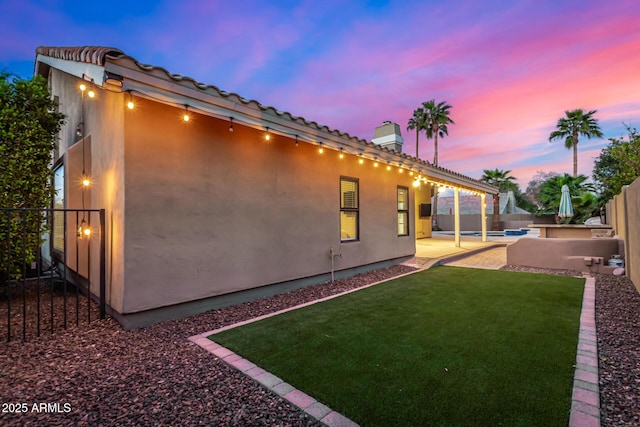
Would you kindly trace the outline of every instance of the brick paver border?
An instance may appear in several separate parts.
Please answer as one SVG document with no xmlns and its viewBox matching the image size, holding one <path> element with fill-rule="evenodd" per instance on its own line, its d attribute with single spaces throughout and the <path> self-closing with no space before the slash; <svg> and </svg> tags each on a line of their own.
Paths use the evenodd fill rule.
<svg viewBox="0 0 640 427">
<path fill-rule="evenodd" d="M 304 411 L 308 415 L 330 427 L 356 427 L 359 425 L 339 413 L 331 409 L 317 400 L 287 383 L 278 377 L 236 354 L 232 351 L 214 342 L 207 338 L 212 332 L 196 335 L 189 338 L 190 341 L 196 344 L 240 371 L 291 403 Z"/>
<path fill-rule="evenodd" d="M 585 284 L 580 322 L 579 337 L 577 351 L 569 427 L 600 427 L 600 407 L 597 345 L 595 315 L 595 277 L 585 275 Z"/>
</svg>

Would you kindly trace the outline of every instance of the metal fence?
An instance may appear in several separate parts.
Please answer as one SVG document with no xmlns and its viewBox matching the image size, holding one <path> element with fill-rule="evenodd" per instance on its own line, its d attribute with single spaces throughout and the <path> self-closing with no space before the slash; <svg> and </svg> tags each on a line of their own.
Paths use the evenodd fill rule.
<svg viewBox="0 0 640 427">
<path fill-rule="evenodd" d="M 106 262 L 105 221 L 105 210 L 85 209 L 24 209 L 0 208 L 0 338 L 10 341 L 19 337 L 23 340 L 47 332 L 53 333 L 73 325 L 87 324 L 98 318 L 104 319 L 106 314 L 105 289 Z"/>
</svg>

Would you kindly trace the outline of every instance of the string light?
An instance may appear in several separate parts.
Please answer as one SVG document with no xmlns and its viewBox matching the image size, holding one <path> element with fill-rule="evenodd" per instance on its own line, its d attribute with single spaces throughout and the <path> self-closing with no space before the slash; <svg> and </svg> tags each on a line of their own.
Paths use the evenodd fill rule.
<svg viewBox="0 0 640 427">
<path fill-rule="evenodd" d="M 90 181 L 89 177 L 85 176 L 82 181 L 82 185 L 85 187 L 89 187 L 91 185 L 91 181 Z"/>
<path fill-rule="evenodd" d="M 441 182 L 431 181 L 419 174 L 412 185 L 419 187 L 422 181 L 426 183 L 438 188 L 439 192 L 449 188 L 456 188 L 464 192 L 468 192 L 472 195 L 481 195 L 481 193 L 468 189 L 451 185 L 447 185 Z M 128 109 L 134 109 L 135 105 L 133 101 L 132 90 L 128 90 L 128 100 L 126 105 Z M 399 165 L 397 168 L 399 174 L 403 174 L 406 168 L 409 172 L 409 176 L 415 176 L 414 171 L 410 168 Z M 184 104 L 185 111 L 182 118 L 184 122 L 190 121 L 189 109 L 189 105 Z M 91 180 L 83 174 L 82 187 L 87 187 L 91 185 Z M 84 135 L 84 122 L 81 122 L 77 129 L 78 136 Z M 266 127 L 264 138 L 267 142 L 271 140 L 271 135 L 270 128 Z M 83 235 L 88 236 L 91 232 L 89 228 L 81 226 L 79 230 Z M 279 131 L 282 133 L 295 136 L 295 146 L 299 148 L 299 135 L 288 133 L 285 131 Z M 234 117 L 229 117 L 229 132 L 234 132 Z M 333 148 L 339 150 L 338 158 L 343 160 L 345 151 L 343 147 Z M 318 141 L 318 153 L 324 154 L 324 147 L 323 142 Z M 364 164 L 365 156 L 353 154 L 357 158 L 360 165 Z M 372 163 L 375 168 L 379 168 L 379 161 L 375 156 Z M 84 83 L 79 85 L 80 90 L 84 93 L 88 89 Z M 88 90 L 87 94 L 90 98 L 94 98 L 96 93 L 92 90 Z M 391 171 L 392 167 L 391 162 L 387 160 L 387 171 Z"/>
<path fill-rule="evenodd" d="M 135 105 L 133 101 L 132 95 L 130 90 L 127 91 L 128 95 L 128 98 L 127 107 L 129 110 L 133 110 L 135 106 Z"/>
</svg>

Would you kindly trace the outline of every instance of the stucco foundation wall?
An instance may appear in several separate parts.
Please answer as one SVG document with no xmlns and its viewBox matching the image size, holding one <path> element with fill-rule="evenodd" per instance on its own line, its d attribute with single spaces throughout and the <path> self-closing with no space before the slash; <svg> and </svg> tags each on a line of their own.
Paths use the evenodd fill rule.
<svg viewBox="0 0 640 427">
<path fill-rule="evenodd" d="M 294 138 L 276 135 L 267 143 L 262 132 L 234 123 L 234 132 L 228 132 L 229 122 L 192 113 L 188 124 L 181 120 L 183 110 L 140 99 L 135 110 L 125 114 L 125 135 L 125 292 L 122 313 L 126 314 L 330 272 L 331 268 L 330 247 L 343 256 L 335 259 L 335 269 L 339 270 L 415 254 L 415 213 L 410 209 L 410 236 L 397 237 L 397 185 L 409 187 L 411 206 L 415 197 L 410 176 L 381 167 L 375 169 L 369 161 L 359 165 L 355 156 L 347 155 L 340 161 L 337 152 L 329 150 L 319 155 L 317 146 L 302 142 L 296 147 Z M 340 243 L 340 175 L 359 179 L 360 239 L 356 242 Z"/>
<path fill-rule="evenodd" d="M 533 267 L 557 269 L 567 269 L 586 272 L 601 272 L 612 269 L 607 267 L 607 262 L 613 254 L 620 254 L 623 247 L 623 241 L 619 239 L 608 239 L 604 238 L 594 239 L 569 239 L 559 238 L 557 239 L 520 239 L 507 246 L 507 264 Z M 593 262 L 591 266 L 587 266 L 584 257 L 596 257 L 601 258 L 600 263 Z"/>
<path fill-rule="evenodd" d="M 640 293 L 640 178 L 634 181 L 631 185 L 623 187 L 622 192 L 607 204 L 607 221 L 614 229 L 617 235 L 624 239 L 626 244 L 625 261 L 625 268 L 626 272 Z"/>
</svg>

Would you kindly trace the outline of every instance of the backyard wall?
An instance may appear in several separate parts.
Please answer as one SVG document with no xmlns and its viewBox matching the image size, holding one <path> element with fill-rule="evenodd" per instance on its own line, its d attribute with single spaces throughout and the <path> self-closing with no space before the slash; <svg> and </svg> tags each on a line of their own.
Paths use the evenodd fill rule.
<svg viewBox="0 0 640 427">
<path fill-rule="evenodd" d="M 548 223 L 548 218 L 544 216 L 539 217 L 529 214 L 505 214 L 500 215 L 501 229 L 514 229 L 523 228 L 533 223 Z M 481 230 L 481 214 L 462 214 L 460 217 L 461 230 L 466 231 L 477 231 Z M 454 231 L 454 215 L 438 215 L 438 223 L 441 229 L 447 231 Z M 491 230 L 492 220 L 492 215 L 488 213 L 486 220 L 487 226 L 487 230 Z"/>
<path fill-rule="evenodd" d="M 607 223 L 612 226 L 616 234 L 625 241 L 625 268 L 626 272 L 640 293 L 640 177 L 631 184 L 622 188 L 622 192 L 616 196 L 607 204 L 606 211 Z"/>
<path fill-rule="evenodd" d="M 592 272 L 611 273 L 614 268 L 607 265 L 607 261 L 611 258 L 611 254 L 619 254 L 623 251 L 621 239 L 606 238 L 590 239 L 570 238 L 544 239 L 537 238 L 522 238 L 507 246 L 507 264 L 542 268 L 563 269 L 586 272 Z M 585 262 L 585 257 L 589 259 L 591 266 Z"/>
</svg>

